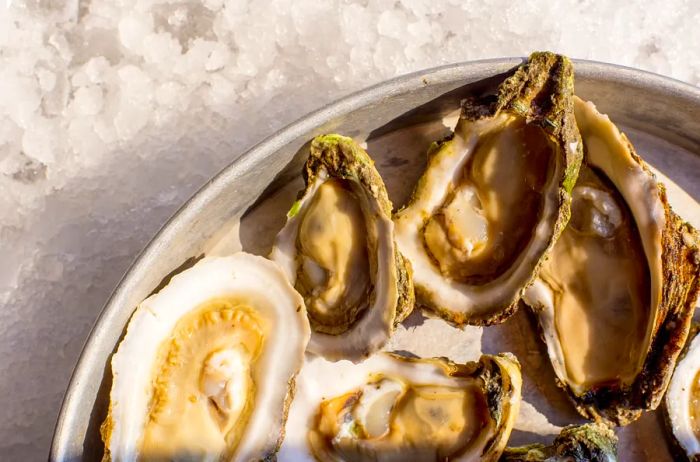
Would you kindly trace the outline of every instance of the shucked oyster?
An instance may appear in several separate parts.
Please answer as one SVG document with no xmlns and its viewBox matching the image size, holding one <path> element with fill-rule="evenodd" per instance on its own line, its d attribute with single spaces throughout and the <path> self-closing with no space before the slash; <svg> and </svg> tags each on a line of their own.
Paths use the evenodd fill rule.
<svg viewBox="0 0 700 462">
<path fill-rule="evenodd" d="M 113 379 L 108 416 L 102 427 L 106 460 L 123 461 L 148 460 L 262 460 L 275 454 L 281 442 L 295 376 L 301 365 L 310 331 L 302 299 L 275 264 L 261 257 L 240 253 L 229 257 L 205 258 L 189 269 L 173 277 L 167 286 L 141 303 L 130 320 L 126 334 L 112 360 Z"/>
<path fill-rule="evenodd" d="M 695 231 L 672 212 L 668 205 L 664 188 L 655 179 L 644 162 L 636 155 L 629 141 L 606 116 L 599 114 L 594 105 L 576 98 L 575 111 L 585 150 L 584 164 L 573 192 L 572 217 L 542 269 L 538 280 L 527 292 L 524 301 L 535 309 L 551 361 L 560 385 L 566 389 L 581 414 L 587 417 L 624 425 L 638 418 L 642 411 L 656 408 L 666 388 L 677 357 L 685 341 L 698 289 L 698 273 L 700 258 Z"/>
<path fill-rule="evenodd" d="M 565 427 L 555 439 L 551 447 L 540 444 L 534 444 L 521 447 L 506 448 L 501 458 L 501 462 L 617 462 L 617 444 L 618 440 L 614 432 L 607 425 L 596 423 L 590 423 L 582 425 L 573 425 Z"/>
<path fill-rule="evenodd" d="M 395 215 L 397 245 L 412 264 L 418 301 L 455 324 L 490 324 L 502 321 L 513 313 L 525 287 L 531 282 L 543 258 L 568 220 L 571 188 L 575 182 L 582 155 L 581 144 L 573 113 L 573 68 L 568 58 L 548 53 L 534 53 L 526 63 L 500 85 L 497 96 L 464 101 L 461 116 L 452 137 L 433 148 L 429 155 L 427 168 L 417 184 L 410 202 Z"/>
<path fill-rule="evenodd" d="M 693 329 L 694 338 L 690 339 L 680 360 L 674 372 L 665 396 L 665 407 L 668 427 L 675 443 L 675 449 L 679 460 L 700 461 L 700 336 L 696 334 L 700 330 L 700 326 L 696 325 Z M 700 284 L 696 283 L 694 290 L 699 290 Z"/>
<path fill-rule="evenodd" d="M 390 353 L 380 353 L 358 364 L 341 367 L 330 376 L 323 377 L 322 393 L 301 389 L 293 404 L 284 447 L 295 447 L 293 460 L 315 460 L 321 462 L 398 461 L 428 462 L 457 461 L 494 461 L 498 459 L 508 439 L 518 412 L 521 394 L 521 376 L 518 361 L 511 354 L 485 355 L 477 362 L 457 364 L 441 358 L 427 359 L 410 358 Z M 281 457 L 292 457 L 283 447 Z"/>
<path fill-rule="evenodd" d="M 309 156 L 303 171 L 306 187 L 288 214 L 287 223 L 278 235 L 271 256 L 284 270 L 292 283 L 305 299 L 308 315 L 313 332 L 308 349 L 331 359 L 359 359 L 383 346 L 396 325 L 412 311 L 414 302 L 410 265 L 396 249 L 391 216 L 392 206 L 381 178 L 368 154 L 351 139 L 336 134 L 316 137 L 311 143 Z"/>
</svg>

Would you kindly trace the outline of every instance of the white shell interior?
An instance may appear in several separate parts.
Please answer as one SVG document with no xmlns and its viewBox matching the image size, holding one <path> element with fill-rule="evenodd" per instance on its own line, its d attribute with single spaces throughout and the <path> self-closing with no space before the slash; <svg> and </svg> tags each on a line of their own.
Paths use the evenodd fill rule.
<svg viewBox="0 0 700 462">
<path fill-rule="evenodd" d="M 700 369 L 700 335 L 696 335 L 693 339 L 685 356 L 677 365 L 676 369 L 669 385 L 665 399 L 669 418 L 674 435 L 687 454 L 700 454 L 700 441 L 693 431 L 693 424 L 690 410 L 692 401 L 699 398 L 692 395 L 693 384 Z"/>
</svg>

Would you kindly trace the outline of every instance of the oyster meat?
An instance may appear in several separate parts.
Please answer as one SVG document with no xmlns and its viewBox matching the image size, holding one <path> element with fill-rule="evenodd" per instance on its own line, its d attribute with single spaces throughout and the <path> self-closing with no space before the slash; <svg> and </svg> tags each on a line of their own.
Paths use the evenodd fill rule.
<svg viewBox="0 0 700 462">
<path fill-rule="evenodd" d="M 413 310 L 414 299 L 410 265 L 397 250 L 394 241 L 394 225 L 391 219 L 392 206 L 381 178 L 368 154 L 350 138 L 337 135 L 323 135 L 311 141 L 309 156 L 303 171 L 306 186 L 288 214 L 287 223 L 278 235 L 271 256 L 285 271 L 289 279 L 305 299 L 308 317 L 313 331 L 308 350 L 331 359 L 361 359 L 384 345 L 396 325 Z"/>
<path fill-rule="evenodd" d="M 667 427 L 673 440 L 675 452 L 678 460 L 700 461 L 700 338 L 697 334 L 700 330 L 700 325 L 694 325 L 692 331 L 692 338 L 688 342 L 677 364 L 665 396 L 665 410 Z"/>
<path fill-rule="evenodd" d="M 494 461 L 498 459 L 508 439 L 518 412 L 521 394 L 520 365 L 511 354 L 485 355 L 477 362 L 457 364 L 443 358 L 423 359 L 392 353 L 378 353 L 362 363 L 348 366 L 323 379 L 322 393 L 301 389 L 293 404 L 285 445 L 296 449 L 294 460 L 314 460 L 322 462 L 377 461 Z M 290 457 L 283 447 L 281 457 Z"/>
<path fill-rule="evenodd" d="M 506 448 L 501 458 L 501 462 L 617 462 L 617 446 L 618 440 L 614 432 L 607 425 L 596 423 L 590 423 L 581 425 L 573 425 L 565 427 L 555 439 L 551 446 L 536 444 L 512 448 Z"/>
<path fill-rule="evenodd" d="M 573 195 L 571 219 L 540 272 L 537 282 L 529 288 L 523 300 L 536 311 L 549 356 L 560 385 L 565 388 L 580 413 L 589 418 L 624 425 L 636 419 L 643 411 L 656 408 L 666 388 L 677 357 L 686 339 L 698 289 L 699 254 L 696 232 L 669 208 L 664 187 L 656 181 L 646 164 L 638 157 L 629 141 L 606 116 L 599 113 L 593 104 L 575 98 L 575 113 L 584 146 L 584 161 Z"/>
<path fill-rule="evenodd" d="M 567 58 L 549 53 L 535 53 L 499 86 L 497 94 L 464 101 L 461 115 L 452 136 L 430 149 L 427 167 L 415 188 L 409 203 L 395 215 L 396 240 L 400 250 L 412 263 L 417 297 L 419 302 L 454 324 L 488 325 L 502 321 L 514 312 L 525 288 L 533 279 L 541 262 L 569 218 L 570 191 L 575 182 L 582 156 L 581 144 L 573 113 L 573 67 Z"/>
<path fill-rule="evenodd" d="M 108 415 L 101 428 L 105 449 L 105 460 L 124 461 L 147 460 L 261 460 L 274 455 L 281 444 L 288 407 L 293 393 L 294 378 L 302 363 L 310 332 L 303 300 L 286 279 L 284 273 L 271 261 L 244 252 L 228 257 L 205 258 L 171 279 L 167 286 L 141 303 L 131 318 L 125 336 L 111 360 L 113 378 Z"/>
</svg>

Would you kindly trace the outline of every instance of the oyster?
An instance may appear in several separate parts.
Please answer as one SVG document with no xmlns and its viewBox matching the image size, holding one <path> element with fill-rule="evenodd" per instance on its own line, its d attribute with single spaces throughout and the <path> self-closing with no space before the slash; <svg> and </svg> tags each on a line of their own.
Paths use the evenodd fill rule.
<svg viewBox="0 0 700 462">
<path fill-rule="evenodd" d="M 378 461 L 494 461 L 498 459 L 508 439 L 518 412 L 521 394 L 520 365 L 512 354 L 485 355 L 477 362 L 457 364 L 443 358 L 421 359 L 393 353 L 379 353 L 360 363 L 323 378 L 323 401 L 317 393 L 302 389 L 294 401 L 285 446 L 306 447 L 307 457 L 297 454 L 294 460 L 314 459 L 321 462 Z"/>
<path fill-rule="evenodd" d="M 173 278 L 164 288 L 141 303 L 130 320 L 126 334 L 111 360 L 113 378 L 108 416 L 101 429 L 105 448 L 105 460 L 125 461 L 144 460 L 261 460 L 276 453 L 281 443 L 288 408 L 293 392 L 294 378 L 302 363 L 310 332 L 303 300 L 288 282 L 277 265 L 261 257 L 239 253 L 229 257 L 205 258 Z"/>
<path fill-rule="evenodd" d="M 551 446 L 536 444 L 513 448 L 506 448 L 501 458 L 501 462 L 613 462 L 617 462 L 617 444 L 618 440 L 614 432 L 607 425 L 595 423 L 580 425 L 573 425 L 565 427 L 555 439 Z"/>
<path fill-rule="evenodd" d="M 289 279 L 305 299 L 308 316 L 313 331 L 308 350 L 331 359 L 358 359 L 366 356 L 384 345 L 397 323 L 404 319 L 413 309 L 414 299 L 410 265 L 396 249 L 391 216 L 392 206 L 381 178 L 368 154 L 350 138 L 337 135 L 326 135 L 315 138 L 311 143 L 309 156 L 303 172 L 306 186 L 288 214 L 287 223 L 278 235 L 271 256 L 285 271 Z"/>
<path fill-rule="evenodd" d="M 675 369 L 665 396 L 665 409 L 667 427 L 673 439 L 675 452 L 678 460 L 700 461 L 700 338 L 697 334 L 700 330 L 700 324 L 692 327 L 692 336 L 689 340 Z"/>
<path fill-rule="evenodd" d="M 536 312 L 549 355 L 560 386 L 564 387 L 582 416 L 623 426 L 636 419 L 645 410 L 656 408 L 666 388 L 677 357 L 686 338 L 698 289 L 698 273 L 700 257 L 696 232 L 669 209 L 664 187 L 656 181 L 646 164 L 638 157 L 629 141 L 608 118 L 597 111 L 594 105 L 575 98 L 575 113 L 585 149 L 584 163 L 573 192 L 572 217 L 539 274 L 539 280 L 529 288 L 523 300 Z"/>
<path fill-rule="evenodd" d="M 412 264 L 418 301 L 452 323 L 486 325 L 501 322 L 515 311 L 524 289 L 533 279 L 542 260 L 568 220 L 571 188 L 575 182 L 582 155 L 581 144 L 573 113 L 573 67 L 567 58 L 549 53 L 535 53 L 501 84 L 495 97 L 487 96 L 463 102 L 462 112 L 452 137 L 430 149 L 427 169 L 418 182 L 409 203 L 395 215 L 397 245 Z"/>
</svg>

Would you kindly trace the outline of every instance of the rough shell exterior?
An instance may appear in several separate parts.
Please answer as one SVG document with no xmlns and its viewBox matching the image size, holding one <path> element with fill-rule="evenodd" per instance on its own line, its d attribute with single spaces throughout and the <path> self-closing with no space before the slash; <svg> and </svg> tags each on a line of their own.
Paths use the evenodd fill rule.
<svg viewBox="0 0 700 462">
<path fill-rule="evenodd" d="M 513 448 L 507 448 L 500 460 L 504 462 L 541 462 L 550 461 L 587 462 L 591 461 L 612 462 L 617 460 L 617 444 L 618 440 L 614 432 L 604 424 L 591 423 L 582 425 L 573 425 L 565 427 L 555 439 L 551 446 L 536 444 Z"/>
</svg>

